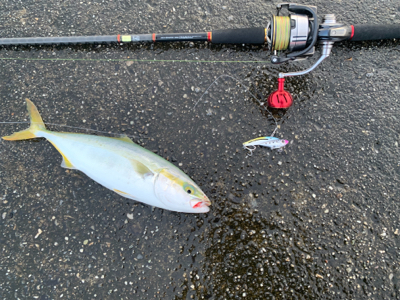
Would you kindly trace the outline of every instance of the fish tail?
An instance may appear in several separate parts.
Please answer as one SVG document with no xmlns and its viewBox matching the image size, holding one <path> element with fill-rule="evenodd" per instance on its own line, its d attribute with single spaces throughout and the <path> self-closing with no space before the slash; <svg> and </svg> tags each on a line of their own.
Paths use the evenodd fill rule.
<svg viewBox="0 0 400 300">
<path fill-rule="evenodd" d="M 35 105 L 28 99 L 26 99 L 27 104 L 27 108 L 30 118 L 31 126 L 27 129 L 22 131 L 16 132 L 9 136 L 7 136 L 1 137 L 5 140 L 20 140 L 31 139 L 39 136 L 36 134 L 39 132 L 47 131 L 44 123 Z"/>
</svg>

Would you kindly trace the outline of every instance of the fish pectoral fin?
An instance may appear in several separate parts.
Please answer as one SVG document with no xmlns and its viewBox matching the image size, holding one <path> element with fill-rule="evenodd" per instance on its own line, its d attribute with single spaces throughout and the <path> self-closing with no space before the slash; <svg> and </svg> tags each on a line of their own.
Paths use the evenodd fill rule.
<svg viewBox="0 0 400 300">
<path fill-rule="evenodd" d="M 136 172 L 139 174 L 144 178 L 148 177 L 149 176 L 154 176 L 154 173 L 146 166 L 142 163 L 137 160 L 131 159 L 131 164 Z"/>
<path fill-rule="evenodd" d="M 135 200 L 136 200 L 133 196 L 128 193 L 126 193 L 117 189 L 113 189 L 113 191 L 122 196 L 128 198 Z"/>
</svg>

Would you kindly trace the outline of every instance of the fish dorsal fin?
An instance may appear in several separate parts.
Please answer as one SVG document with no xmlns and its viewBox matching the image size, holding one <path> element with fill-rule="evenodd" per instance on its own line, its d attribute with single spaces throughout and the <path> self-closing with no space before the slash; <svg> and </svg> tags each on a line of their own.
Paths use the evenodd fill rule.
<svg viewBox="0 0 400 300">
<path fill-rule="evenodd" d="M 132 167 L 133 165 L 134 170 L 144 178 L 150 176 L 154 176 L 154 174 L 149 168 L 139 161 L 134 159 L 132 159 L 130 160 Z"/>
<path fill-rule="evenodd" d="M 134 144 L 134 142 L 126 135 L 122 135 L 119 137 L 113 137 L 111 138 L 119 140 Z"/>
</svg>

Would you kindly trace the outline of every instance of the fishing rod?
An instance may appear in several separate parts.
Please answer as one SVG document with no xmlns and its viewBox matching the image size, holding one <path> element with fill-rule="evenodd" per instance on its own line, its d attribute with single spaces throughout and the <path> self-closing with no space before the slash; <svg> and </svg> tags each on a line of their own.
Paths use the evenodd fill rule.
<svg viewBox="0 0 400 300">
<path fill-rule="evenodd" d="M 277 7 L 277 14 L 273 15 L 266 27 L 231 29 L 218 30 L 199 33 L 176 33 L 123 35 L 93 36 L 42 37 L 8 38 L 0 38 L 0 46 L 17 45 L 79 44 L 94 43 L 144 43 L 202 41 L 218 44 L 250 44 L 257 45 L 268 44 L 271 52 L 271 63 L 278 64 L 289 61 L 296 61 L 305 59 L 314 56 L 317 43 L 321 46 L 321 56 L 311 67 L 303 71 L 284 73 L 279 73 L 278 84 L 278 89 L 271 94 L 268 99 L 268 106 L 274 108 L 289 108 L 293 102 L 293 98 L 289 92 L 284 90 L 285 77 L 303 75 L 312 71 L 325 59 L 329 56 L 334 43 L 344 41 L 360 41 L 390 39 L 400 38 L 400 24 L 381 25 L 373 24 L 347 25 L 337 23 L 335 14 L 325 14 L 320 24 L 317 15 L 317 7 L 292 3 L 279 3 Z M 282 9 L 287 9 L 287 15 L 280 15 Z"/>
</svg>

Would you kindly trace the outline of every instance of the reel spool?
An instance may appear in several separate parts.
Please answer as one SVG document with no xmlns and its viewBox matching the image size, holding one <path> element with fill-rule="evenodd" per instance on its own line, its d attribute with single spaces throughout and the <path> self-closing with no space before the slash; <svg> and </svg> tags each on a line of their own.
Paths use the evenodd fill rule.
<svg viewBox="0 0 400 300">
<path fill-rule="evenodd" d="M 318 37 L 318 31 L 319 27 L 317 15 L 317 8 L 314 6 L 305 6 L 303 5 L 282 3 L 277 5 L 277 15 L 273 15 L 270 22 L 268 30 L 269 34 L 267 39 L 272 53 L 271 60 L 272 63 L 277 64 L 282 63 L 286 61 L 304 59 L 315 54 L 315 47 Z M 288 16 L 279 16 L 280 11 L 285 6 L 290 13 Z M 277 54 L 278 51 L 286 51 L 285 53 L 279 56 Z"/>
<path fill-rule="evenodd" d="M 310 28 L 310 24 L 309 18 L 305 15 L 291 15 L 289 16 L 272 16 L 270 32 L 271 32 L 270 47 L 272 52 L 275 53 L 275 51 L 283 51 L 287 50 L 290 52 L 301 50 L 306 48 L 307 43 L 309 39 Z M 312 55 L 311 53 L 308 55 Z M 298 57 L 295 59 L 299 59 Z"/>
</svg>

